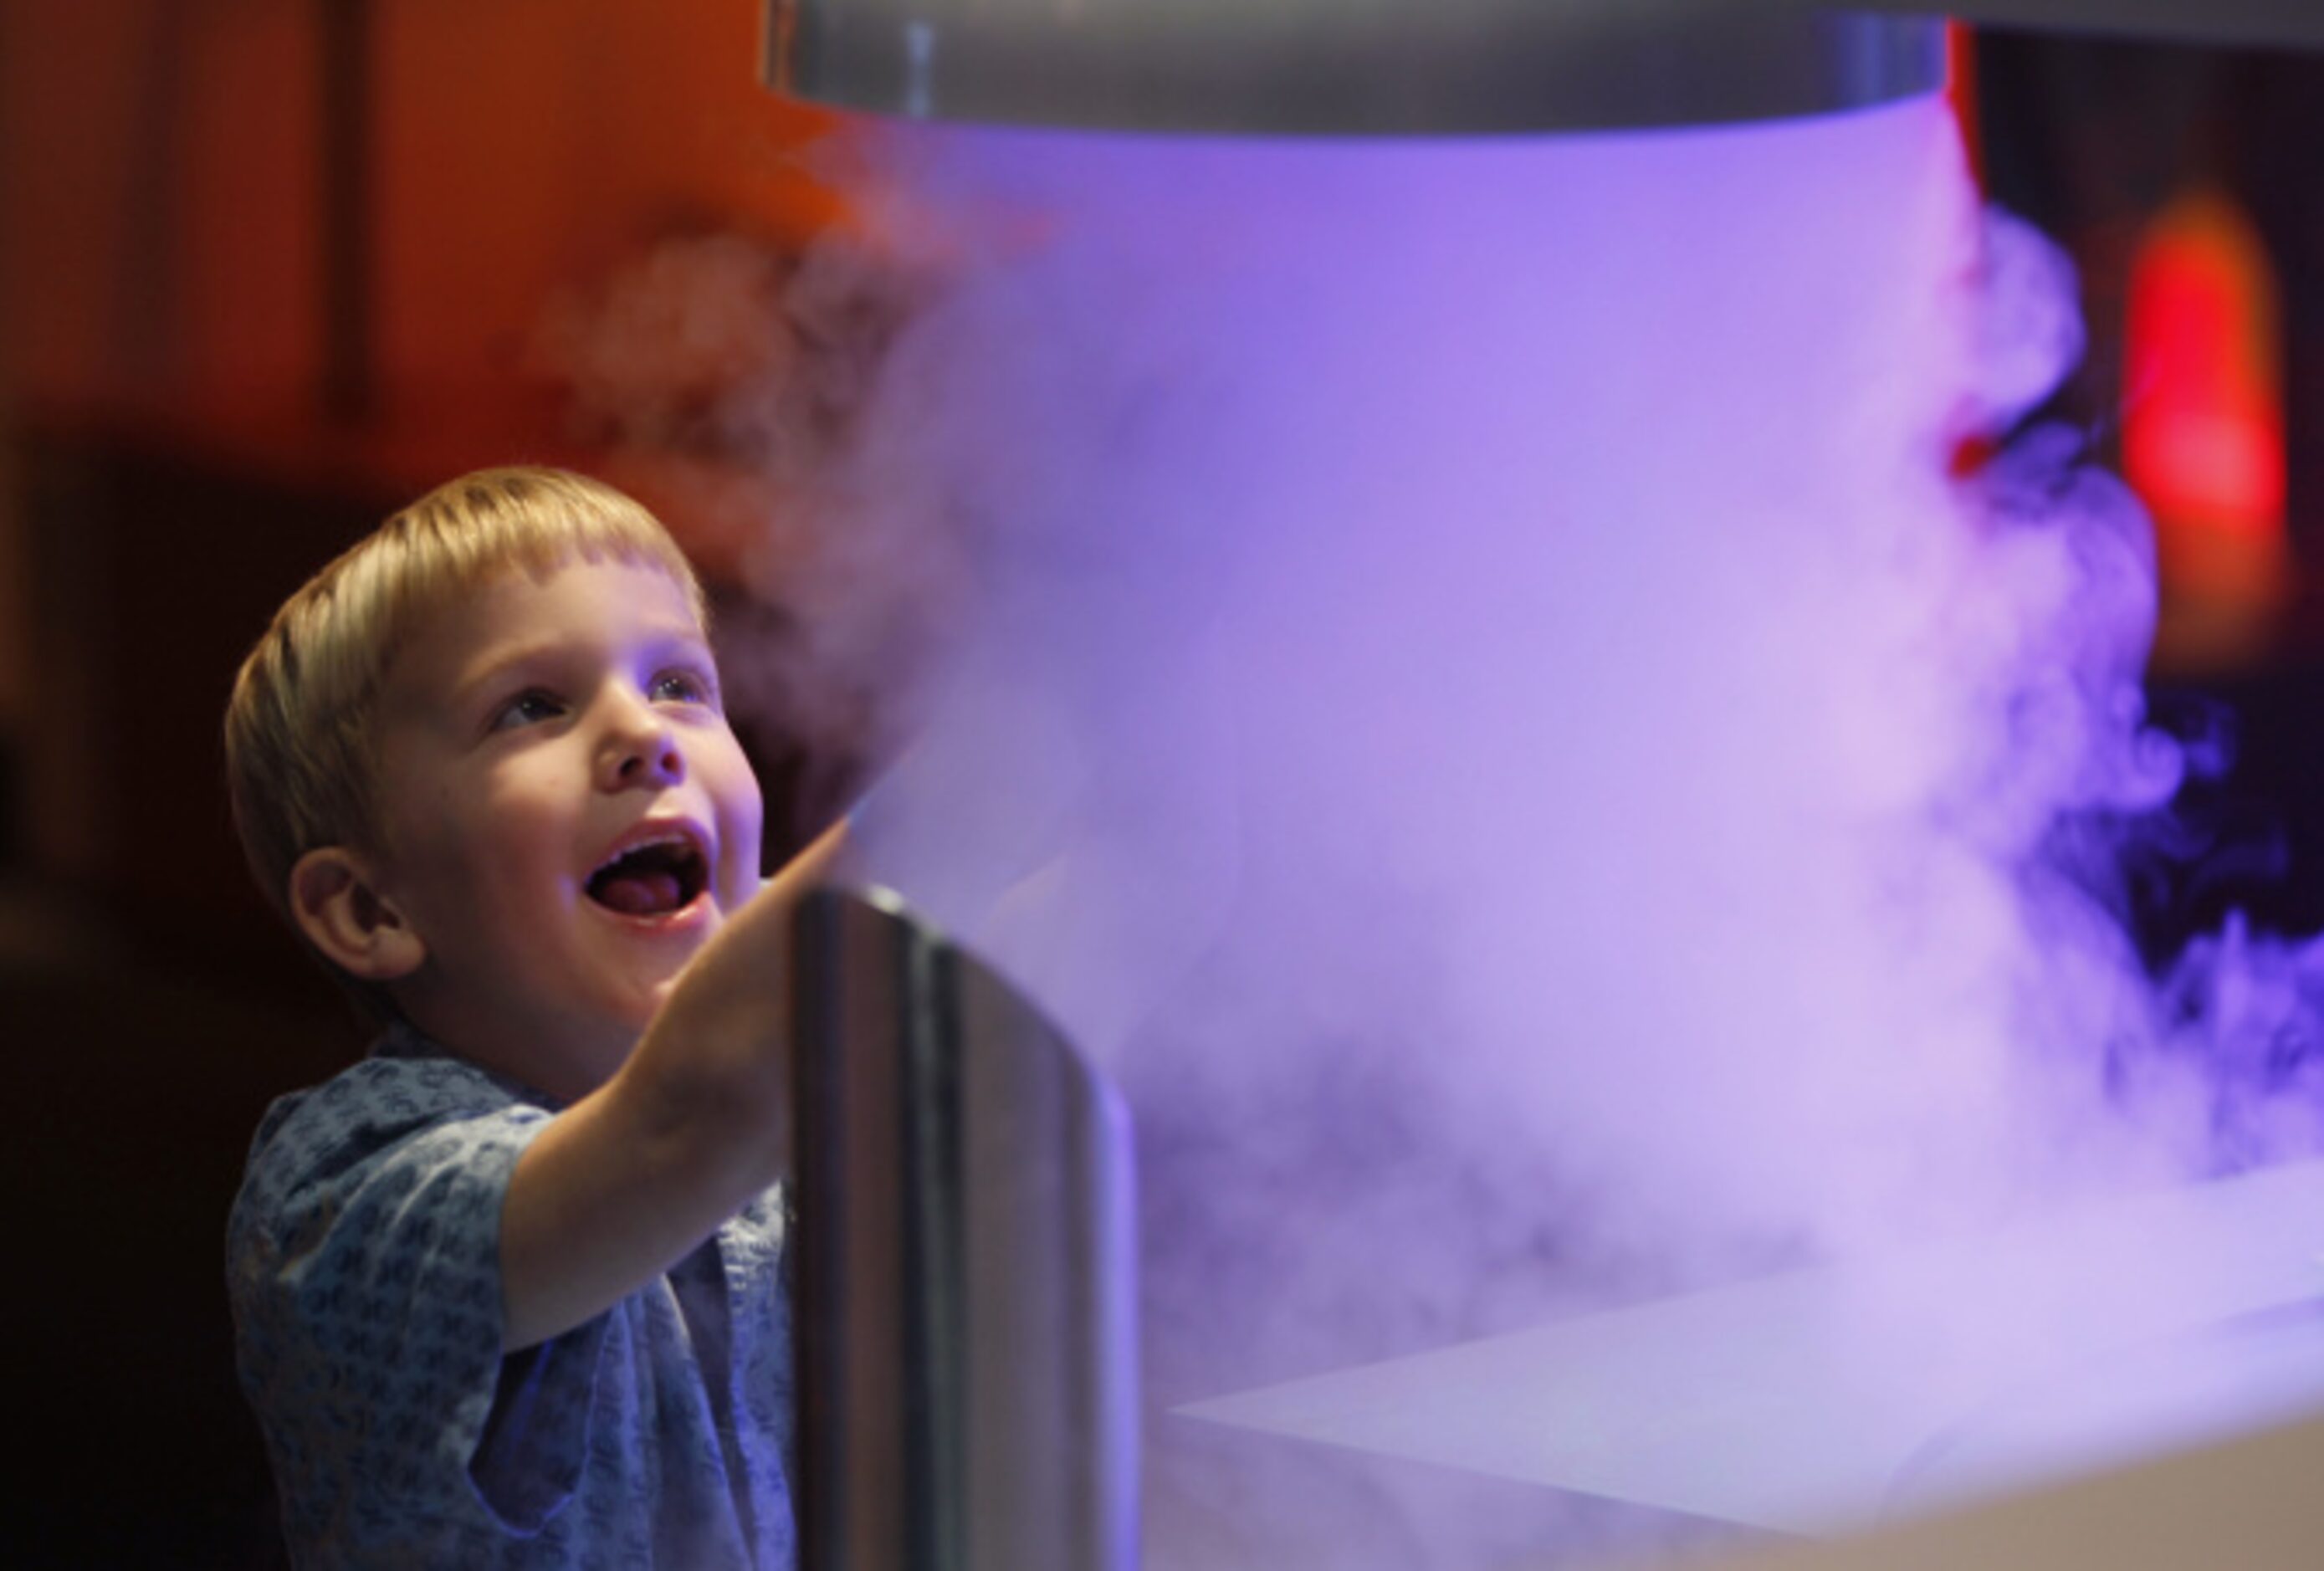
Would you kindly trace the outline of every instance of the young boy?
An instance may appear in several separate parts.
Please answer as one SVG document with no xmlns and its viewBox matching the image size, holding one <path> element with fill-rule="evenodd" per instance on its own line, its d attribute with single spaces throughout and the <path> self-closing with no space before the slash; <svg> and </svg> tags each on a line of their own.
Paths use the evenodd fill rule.
<svg viewBox="0 0 2324 1571">
<path fill-rule="evenodd" d="M 761 889 L 761 797 L 722 711 L 697 582 L 669 537 L 644 509 L 602 485 L 552 470 L 509 468 L 466 476 L 420 500 L 321 571 L 286 603 L 239 674 L 225 725 L 235 822 L 262 886 L 382 1026 L 365 1061 L 272 1107 L 256 1136 L 227 1238 L 241 1376 L 270 1446 L 293 1562 L 304 1566 L 787 1567 L 796 1557 L 787 1475 L 791 1399 L 779 1179 L 788 1160 L 786 950 L 790 908 L 832 855 L 835 833 Z"/>
</svg>

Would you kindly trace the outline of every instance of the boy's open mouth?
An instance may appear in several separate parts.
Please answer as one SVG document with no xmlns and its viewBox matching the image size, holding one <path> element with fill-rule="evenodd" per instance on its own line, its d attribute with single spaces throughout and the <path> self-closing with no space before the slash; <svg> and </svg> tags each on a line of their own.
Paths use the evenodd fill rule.
<svg viewBox="0 0 2324 1571">
<path fill-rule="evenodd" d="M 692 903 L 707 885 L 707 866 L 701 850 L 687 835 L 672 834 L 629 846 L 591 873 L 584 888 L 590 899 L 613 911 L 631 917 L 654 917 L 681 910 Z"/>
</svg>

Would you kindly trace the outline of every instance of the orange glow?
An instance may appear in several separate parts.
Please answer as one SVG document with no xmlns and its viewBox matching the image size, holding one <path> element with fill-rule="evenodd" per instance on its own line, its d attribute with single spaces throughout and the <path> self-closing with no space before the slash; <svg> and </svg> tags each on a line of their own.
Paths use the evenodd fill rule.
<svg viewBox="0 0 2324 1571">
<path fill-rule="evenodd" d="M 736 230 L 788 250 L 845 215 L 799 158 L 835 117 L 775 96 L 761 85 L 762 0 L 644 6 L 624 0 L 475 0 L 470 5 L 371 6 L 370 276 L 375 418 L 354 429 L 326 421 L 317 396 L 323 363 L 322 57 L 312 0 L 239 0 L 233 5 L 185 6 L 162 0 L 8 0 L 0 9 L 0 348 L 20 411 L 130 427 L 160 442 L 218 452 L 272 472 L 372 476 L 400 490 L 514 453 L 563 457 L 559 411 L 528 365 L 529 346 L 549 303 L 672 232 Z"/>
</svg>

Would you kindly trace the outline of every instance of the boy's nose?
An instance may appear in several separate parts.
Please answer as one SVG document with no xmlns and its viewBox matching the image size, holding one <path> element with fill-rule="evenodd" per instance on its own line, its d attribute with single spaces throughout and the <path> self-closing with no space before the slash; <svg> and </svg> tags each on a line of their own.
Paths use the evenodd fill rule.
<svg viewBox="0 0 2324 1571">
<path fill-rule="evenodd" d="M 606 790 L 679 783 L 686 777 L 684 758 L 674 734 L 665 720 L 648 706 L 634 703 L 627 707 L 609 730 L 600 757 L 600 783 Z"/>
</svg>

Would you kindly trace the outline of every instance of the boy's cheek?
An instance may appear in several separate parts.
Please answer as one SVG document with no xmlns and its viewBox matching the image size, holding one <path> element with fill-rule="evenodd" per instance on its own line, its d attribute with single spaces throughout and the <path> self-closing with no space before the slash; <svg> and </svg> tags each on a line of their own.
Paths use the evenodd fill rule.
<svg viewBox="0 0 2324 1571">
<path fill-rule="evenodd" d="M 765 850 L 761 822 L 745 817 L 722 834 L 722 846 L 724 905 L 729 911 L 748 901 L 763 883 Z"/>
</svg>

